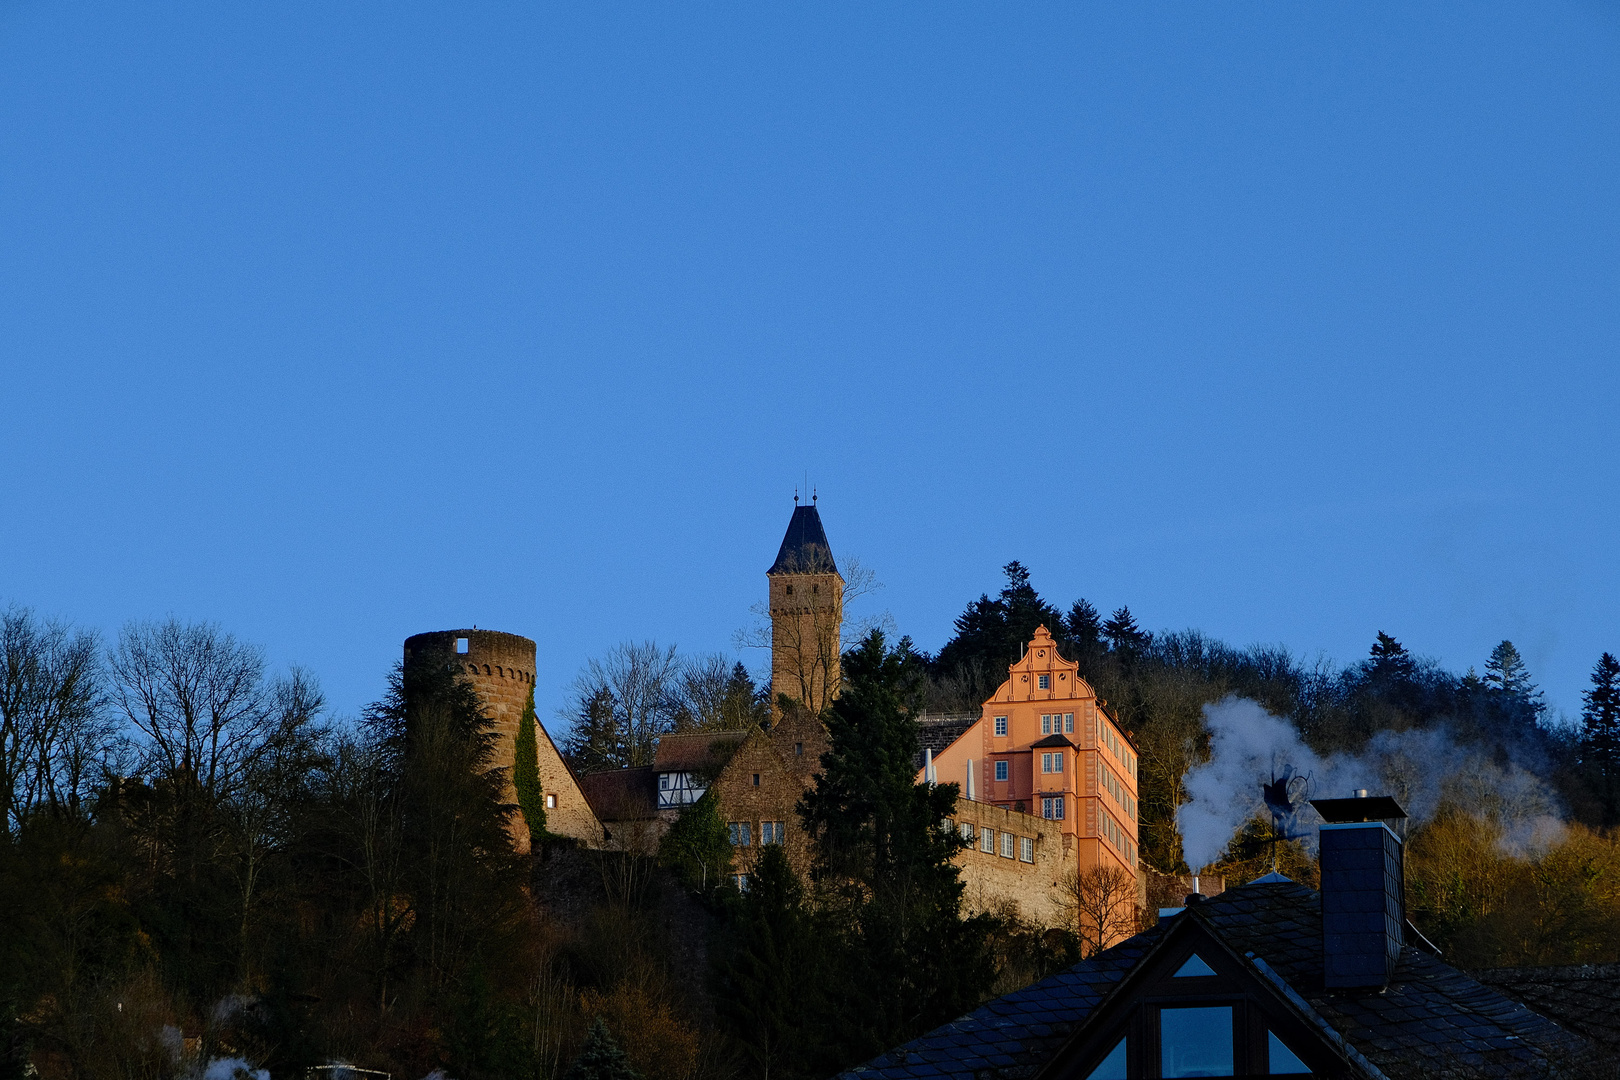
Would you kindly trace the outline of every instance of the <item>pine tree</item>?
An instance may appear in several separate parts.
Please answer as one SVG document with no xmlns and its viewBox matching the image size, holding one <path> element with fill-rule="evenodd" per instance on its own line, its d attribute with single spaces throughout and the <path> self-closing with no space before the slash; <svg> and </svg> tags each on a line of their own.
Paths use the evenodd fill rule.
<svg viewBox="0 0 1620 1080">
<path fill-rule="evenodd" d="M 941 650 L 935 661 L 937 670 L 948 673 L 980 666 L 1002 678 L 1007 665 L 1018 660 L 1037 627 L 1043 625 L 1055 632 L 1062 631 L 1063 613 L 1042 599 L 1030 583 L 1029 570 L 1016 560 L 1002 567 L 1007 582 L 995 599 L 983 594 L 955 620 L 955 635 Z"/>
<path fill-rule="evenodd" d="M 1150 635 L 1139 628 L 1127 606 L 1122 606 L 1113 613 L 1110 618 L 1102 627 L 1102 633 L 1114 652 L 1132 655 L 1144 648 L 1150 641 Z"/>
<path fill-rule="evenodd" d="M 1366 665 L 1366 673 L 1371 679 L 1386 681 L 1410 681 L 1415 675 L 1416 665 L 1409 653 L 1399 641 L 1380 630 L 1370 651 L 1370 658 Z"/>
<path fill-rule="evenodd" d="M 718 1011 L 747 1055 L 757 1075 L 766 1080 L 802 1074 L 810 1033 L 826 1005 L 819 996 L 825 989 L 819 959 L 822 951 L 802 887 L 779 844 L 763 847 L 738 905 L 732 940 L 717 958 Z"/>
<path fill-rule="evenodd" d="M 1487 662 L 1483 682 L 1497 691 L 1538 706 L 1542 694 L 1530 679 L 1528 670 L 1520 654 L 1511 641 L 1505 639 L 1493 651 Z"/>
<path fill-rule="evenodd" d="M 528 828 L 532 846 L 541 843 L 548 837 L 547 819 L 542 788 L 538 770 L 538 745 L 534 690 L 531 684 L 515 741 L 515 755 L 512 779 L 521 814 Z"/>
<path fill-rule="evenodd" d="M 614 1039 L 601 1018 L 597 1017 L 590 1026 L 582 1052 L 563 1075 L 563 1080 L 642 1080 L 641 1076 L 630 1065 L 623 1051 Z"/>
<path fill-rule="evenodd" d="M 1602 804 L 1605 824 L 1612 825 L 1620 820 L 1620 663 L 1612 653 L 1604 652 L 1594 668 L 1591 677 L 1592 688 L 1583 692 L 1582 731 L 1583 756 Z"/>
<path fill-rule="evenodd" d="M 578 773 L 588 773 L 621 767 L 629 763 L 628 741 L 622 729 L 612 692 L 605 688 L 598 688 L 580 705 L 564 744 L 569 762 Z"/>
<path fill-rule="evenodd" d="M 987 947 L 988 919 L 961 918 L 963 885 L 951 857 L 963 844 L 957 832 L 939 827 L 954 811 L 957 784 L 924 785 L 913 782 L 919 732 L 904 703 L 915 696 L 916 668 L 900 649 L 888 650 L 882 632 L 874 631 L 844 658 L 845 691 L 828 714 L 830 748 L 814 786 L 800 804 L 800 813 L 816 842 L 814 875 L 838 909 L 834 922 L 842 928 L 833 1016 L 822 1026 L 818 1064 L 830 1070 L 868 1056 L 949 1020 L 975 1005 L 993 973 Z"/>
<path fill-rule="evenodd" d="M 659 864 L 673 871 L 688 887 L 708 895 L 727 882 L 731 872 L 733 851 L 726 822 L 720 813 L 717 794 L 711 788 L 698 801 L 683 808 L 659 843 Z"/>
<path fill-rule="evenodd" d="M 1068 637 L 1077 651 L 1090 651 L 1101 648 L 1103 644 L 1103 627 L 1100 615 L 1096 607 L 1084 599 L 1079 599 L 1074 602 L 1065 621 L 1064 628 Z"/>
</svg>

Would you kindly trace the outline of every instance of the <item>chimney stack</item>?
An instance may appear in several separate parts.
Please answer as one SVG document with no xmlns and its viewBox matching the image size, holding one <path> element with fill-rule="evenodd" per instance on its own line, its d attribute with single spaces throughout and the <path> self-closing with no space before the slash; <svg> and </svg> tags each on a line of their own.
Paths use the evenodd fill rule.
<svg viewBox="0 0 1620 1080">
<path fill-rule="evenodd" d="M 1404 810 L 1388 796 L 1368 797 L 1363 788 L 1354 798 L 1311 800 L 1311 804 L 1326 822 L 1320 829 L 1320 854 L 1325 988 L 1373 988 L 1385 986 L 1392 977 L 1404 940 L 1404 875 L 1403 842 L 1390 825 L 1406 818 Z"/>
</svg>

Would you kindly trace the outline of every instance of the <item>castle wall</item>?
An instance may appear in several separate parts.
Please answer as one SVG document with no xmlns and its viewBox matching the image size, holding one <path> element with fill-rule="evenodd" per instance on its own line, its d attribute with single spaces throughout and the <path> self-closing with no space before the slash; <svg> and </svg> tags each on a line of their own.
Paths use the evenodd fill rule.
<svg viewBox="0 0 1620 1080">
<path fill-rule="evenodd" d="M 1075 837 L 1063 833 L 1058 823 L 990 804 L 959 799 L 951 824 L 960 833 L 964 825 L 972 827 L 973 846 L 955 857 L 965 886 L 964 905 L 969 912 L 1006 912 L 1010 909 L 1027 920 L 1051 927 L 1063 925 L 1066 917 L 1060 891 L 1062 878 L 1074 871 L 1076 863 Z M 1032 840 L 1033 862 L 1023 861 L 1022 840 Z M 1012 858 L 1003 855 L 1002 836 L 1014 837 Z M 994 851 L 982 851 L 982 836 L 987 829 L 992 833 Z"/>
<path fill-rule="evenodd" d="M 421 665 L 450 665 L 472 684 L 491 719 L 495 735 L 494 766 L 505 770 L 503 801 L 516 806 L 516 794 L 512 784 L 516 734 L 533 685 L 536 651 L 534 641 L 517 635 L 488 630 L 466 629 L 417 634 L 404 642 L 404 663 L 408 670 Z M 556 806 L 547 809 L 549 831 L 591 843 L 600 842 L 601 828 L 543 725 L 537 722 L 538 762 L 543 794 L 555 796 Z M 508 822 L 515 849 L 524 854 L 530 850 L 530 835 L 521 814 L 513 813 Z"/>
</svg>

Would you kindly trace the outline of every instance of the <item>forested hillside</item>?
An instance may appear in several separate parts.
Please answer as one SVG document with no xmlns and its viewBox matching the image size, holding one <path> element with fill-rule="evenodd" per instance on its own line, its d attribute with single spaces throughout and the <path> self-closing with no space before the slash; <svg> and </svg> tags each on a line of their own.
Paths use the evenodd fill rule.
<svg viewBox="0 0 1620 1080">
<path fill-rule="evenodd" d="M 1212 724 L 1203 707 L 1235 696 L 1255 700 L 1322 758 L 1361 752 L 1393 732 L 1440 732 L 1480 760 L 1519 770 L 1549 791 L 1559 828 L 1527 837 L 1498 803 L 1463 798 L 1469 777 L 1440 775 L 1408 844 L 1411 915 L 1462 966 L 1620 960 L 1620 858 L 1614 840 L 1620 664 L 1600 658 L 1579 727 L 1553 728 L 1520 657 L 1505 641 L 1476 673 L 1446 673 L 1380 632 L 1365 659 L 1343 668 L 1303 664 L 1282 648 L 1235 649 L 1192 632 L 1146 633 L 1123 607 L 1105 619 L 1083 600 L 1061 610 L 1044 602 L 1015 562 L 1001 591 L 970 603 L 937 657 L 871 634 L 845 658 L 845 692 L 826 717 L 834 748 L 798 822 L 816 838 L 817 873 L 803 882 L 768 858 L 745 896 L 730 884 L 725 828 L 706 799 L 687 809 L 659 851 L 597 852 L 551 837 L 532 858 L 512 854 L 503 822 L 519 812 L 544 836 L 538 777 L 519 769 L 519 808 L 499 805 L 487 720 L 474 694 L 449 674 L 379 673 L 377 701 L 354 721 L 329 716 L 312 673 L 269 674 L 258 650 L 207 624 L 132 624 L 112 643 L 14 607 L 0 622 L 0 927 L 0 1077 L 118 1078 L 254 1075 L 301 1077 L 308 1066 L 341 1060 L 415 1079 L 437 1069 L 457 1078 L 820 1076 L 1073 961 L 1088 947 L 1074 926 L 1034 927 L 1010 913 L 966 918 L 951 855 L 960 838 L 934 829 L 955 792 L 912 785 L 918 711 L 977 710 L 1037 624 L 1048 625 L 1141 748 L 1143 858 L 1163 871 L 1185 867 L 1176 820 L 1190 770 L 1208 766 Z M 756 724 L 765 712 L 745 670 L 711 658 L 686 667 L 645 646 L 586 669 L 570 750 L 609 766 L 645 761 L 663 731 Z M 1247 822 L 1216 864 L 1234 882 L 1264 872 L 1271 852 L 1263 822 Z M 621 701 L 630 661 L 668 667 L 668 694 Z M 1278 857 L 1292 877 L 1314 879 L 1308 850 L 1286 842 Z"/>
</svg>

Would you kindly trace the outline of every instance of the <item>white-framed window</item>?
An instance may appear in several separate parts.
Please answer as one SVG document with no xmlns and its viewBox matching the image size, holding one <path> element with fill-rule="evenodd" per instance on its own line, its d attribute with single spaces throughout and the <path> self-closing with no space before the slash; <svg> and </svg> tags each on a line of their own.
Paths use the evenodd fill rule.
<svg viewBox="0 0 1620 1080">
<path fill-rule="evenodd" d="M 988 828 L 981 828 L 980 833 L 980 851 L 987 853 L 994 853 L 995 849 L 995 830 Z"/>
<path fill-rule="evenodd" d="M 1074 713 L 1064 713 L 1064 732 L 1071 734 L 1074 732 Z"/>
<path fill-rule="evenodd" d="M 1001 849 L 1000 853 L 1003 858 L 1011 859 L 1015 857 L 1015 835 L 1004 831 L 1001 835 Z"/>
<path fill-rule="evenodd" d="M 1021 837 L 1020 842 L 1019 857 L 1021 861 L 1028 863 L 1034 863 L 1034 842 L 1033 838 L 1027 837 Z"/>
<path fill-rule="evenodd" d="M 760 841 L 762 845 L 782 843 L 784 838 L 784 822 L 762 821 Z"/>
<path fill-rule="evenodd" d="M 1051 682 L 1049 674 L 1042 674 L 1038 676 L 1038 687 L 1041 689 L 1050 689 Z"/>
<path fill-rule="evenodd" d="M 1051 820 L 1065 820 L 1065 799 L 1062 795 L 1054 797 L 1043 797 L 1042 802 L 1042 817 Z"/>
<path fill-rule="evenodd" d="M 1005 760 L 999 760 L 995 762 L 995 779 L 998 781 L 1007 781 L 1009 778 L 1009 762 Z"/>
<path fill-rule="evenodd" d="M 1052 732 L 1051 726 L 1052 718 L 1050 714 L 1042 714 L 1040 718 L 1041 722 L 1041 730 L 1043 735 L 1050 735 Z"/>
<path fill-rule="evenodd" d="M 1004 716 L 998 716 L 994 718 L 994 734 L 997 736 L 1006 736 L 1008 732 L 1008 719 Z"/>
<path fill-rule="evenodd" d="M 966 822 L 960 822 L 960 833 L 963 839 L 971 846 L 976 839 L 976 832 L 975 827 L 972 823 Z"/>
<path fill-rule="evenodd" d="M 1042 753 L 1042 773 L 1060 774 L 1064 772 L 1064 756 L 1062 752 Z"/>
<path fill-rule="evenodd" d="M 557 805 L 557 795 L 549 793 L 545 795 L 545 807 L 548 809 L 555 809 Z"/>
<path fill-rule="evenodd" d="M 732 822 L 729 826 L 730 841 L 733 846 L 742 847 L 751 846 L 751 822 L 744 822 Z"/>
</svg>

